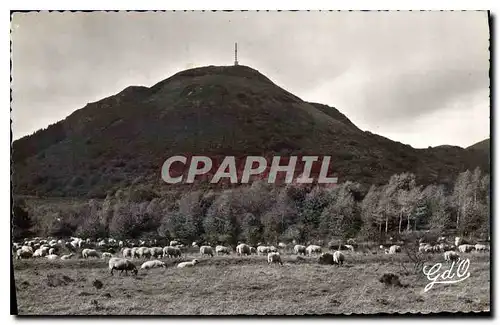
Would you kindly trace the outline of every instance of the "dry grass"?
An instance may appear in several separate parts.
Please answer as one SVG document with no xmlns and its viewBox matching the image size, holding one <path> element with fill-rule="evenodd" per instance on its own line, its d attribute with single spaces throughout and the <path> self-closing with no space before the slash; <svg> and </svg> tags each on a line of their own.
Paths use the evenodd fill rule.
<svg viewBox="0 0 500 325">
<path fill-rule="evenodd" d="M 233 315 L 237 314 L 270 315 L 306 314 L 438 312 L 447 311 L 484 311 L 490 309 L 490 267 L 488 254 L 471 253 L 467 256 L 470 260 L 470 278 L 455 284 L 437 284 L 427 293 L 422 292 L 428 281 L 423 274 L 407 274 L 401 267 L 401 263 L 409 264 L 402 253 L 396 256 L 353 254 L 349 255 L 345 267 L 318 265 L 312 257 L 298 262 L 295 256 L 284 256 L 285 265 L 281 267 L 277 265 L 268 266 L 265 257 L 239 257 L 235 256 L 206 258 L 201 259 L 197 254 L 177 260 L 164 259 L 168 265 L 167 269 L 140 270 L 138 276 L 110 275 L 105 260 L 78 260 L 58 261 L 38 260 L 14 261 L 18 309 L 20 315 L 32 314 L 55 315 L 121 314 L 190 315 Z M 405 287 L 388 287 L 378 281 L 379 277 L 386 272 L 397 273 Z M 195 256 L 202 262 L 193 269 L 178 269 L 172 266 L 182 260 L 188 260 Z M 96 278 L 104 283 L 103 289 L 97 289 L 91 284 Z M 426 264 L 430 265 L 443 259 L 441 254 L 432 257 Z"/>
</svg>

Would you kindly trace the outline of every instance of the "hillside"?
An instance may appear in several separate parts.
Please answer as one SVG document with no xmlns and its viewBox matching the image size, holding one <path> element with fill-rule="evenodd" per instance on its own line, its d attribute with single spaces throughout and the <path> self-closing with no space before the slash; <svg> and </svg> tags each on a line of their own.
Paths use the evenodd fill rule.
<svg viewBox="0 0 500 325">
<path fill-rule="evenodd" d="M 490 140 L 489 138 L 475 144 L 468 147 L 466 148 L 469 150 L 476 150 L 484 152 L 489 154 L 490 150 Z"/>
<path fill-rule="evenodd" d="M 180 72 L 150 87 L 131 86 L 117 94 L 89 104 L 73 113 L 65 119 L 13 143 L 12 165 L 14 193 L 26 195 L 102 197 L 108 191 L 139 182 L 151 185 L 160 191 L 169 187 L 160 180 L 160 170 L 165 159 L 175 154 L 192 154 L 216 156 L 234 155 L 309 154 L 330 155 L 340 181 L 352 180 L 364 183 L 384 183 L 392 174 L 407 171 L 414 172 L 421 183 L 451 182 L 458 172 L 479 166 L 484 170 L 489 171 L 488 155 L 480 151 L 463 149 L 458 147 L 417 149 L 359 129 L 344 115 L 335 108 L 305 101 L 279 87 L 256 70 L 243 66 L 209 66 Z"/>
</svg>

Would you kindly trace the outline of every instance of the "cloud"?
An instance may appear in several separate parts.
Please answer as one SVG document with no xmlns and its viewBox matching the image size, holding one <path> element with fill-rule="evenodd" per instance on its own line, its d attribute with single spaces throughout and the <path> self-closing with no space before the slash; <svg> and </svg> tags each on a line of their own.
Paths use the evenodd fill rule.
<svg viewBox="0 0 500 325">
<path fill-rule="evenodd" d="M 436 142 L 463 145 L 487 137 L 489 133 L 483 120 L 453 118 L 454 124 L 446 124 L 447 129 L 431 138 L 424 134 L 417 141 L 414 133 L 405 133 L 417 120 L 432 124 L 447 114 L 470 117 L 472 110 L 483 118 L 489 113 L 488 103 L 479 94 L 484 95 L 488 88 L 488 73 L 489 63 L 487 14 L 483 12 L 218 12 L 117 13 L 97 12 L 93 13 L 16 13 L 12 21 L 13 99 L 12 110 L 14 139 L 20 137 L 61 119 L 88 103 L 118 92 L 130 85 L 152 85 L 179 71 L 196 66 L 233 64 L 233 42 L 238 41 L 240 63 L 256 68 L 280 86 L 304 99 L 335 106 L 363 129 L 382 134 L 394 134 L 396 140 L 418 146 L 426 146 Z M 463 134 L 464 129 L 470 130 L 471 137 L 448 138 L 446 134 Z"/>
</svg>

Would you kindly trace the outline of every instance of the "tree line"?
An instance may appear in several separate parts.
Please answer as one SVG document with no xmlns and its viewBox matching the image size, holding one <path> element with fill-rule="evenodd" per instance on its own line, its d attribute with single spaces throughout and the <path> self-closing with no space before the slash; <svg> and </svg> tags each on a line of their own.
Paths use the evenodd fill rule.
<svg viewBox="0 0 500 325">
<path fill-rule="evenodd" d="M 447 188 L 442 185 L 432 184 L 425 187 L 417 184 L 413 173 L 394 174 L 385 185 L 366 187 L 360 184 L 347 181 L 330 188 L 292 184 L 284 186 L 276 186 L 259 180 L 250 185 L 221 191 L 199 189 L 191 192 L 169 192 L 161 196 L 149 189 L 136 186 L 119 190 L 103 199 L 61 205 L 33 204 L 21 199 L 15 200 L 13 211 L 13 239 L 37 236 L 100 238 L 112 237 L 118 239 L 141 238 L 175 238 L 187 243 L 197 240 L 234 245 L 240 241 L 254 245 L 260 242 L 274 243 L 295 240 L 299 242 L 341 240 L 355 238 L 364 241 L 382 241 L 389 237 L 417 231 L 431 231 L 442 234 L 451 233 L 458 235 L 482 237 L 488 236 L 490 228 L 490 176 L 477 168 L 472 172 L 468 170 L 458 175 L 453 186 Z"/>
</svg>

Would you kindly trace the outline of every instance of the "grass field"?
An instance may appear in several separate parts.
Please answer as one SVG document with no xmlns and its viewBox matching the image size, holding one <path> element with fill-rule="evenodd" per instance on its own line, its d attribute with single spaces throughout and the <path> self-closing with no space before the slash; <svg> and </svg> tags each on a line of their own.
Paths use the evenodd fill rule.
<svg viewBox="0 0 500 325">
<path fill-rule="evenodd" d="M 387 313 L 462 311 L 486 311 L 490 309 L 490 265 L 489 254 L 472 253 L 462 256 L 470 259 L 470 278 L 456 284 L 436 284 L 428 293 L 423 290 L 429 281 L 422 272 L 412 273 L 412 265 L 404 254 L 389 255 L 352 253 L 347 255 L 346 264 L 342 267 L 317 264 L 316 259 L 306 257 L 304 261 L 298 261 L 294 255 L 283 255 L 284 266 L 268 265 L 265 256 L 238 257 L 234 255 L 224 257 L 200 258 L 198 254 L 191 254 L 180 259 L 163 259 L 169 266 L 165 269 L 139 270 L 138 276 L 110 275 L 105 260 L 15 260 L 14 267 L 18 311 L 19 315 L 70 315 L 106 314 L 113 315 L 125 314 L 144 315 L 230 315 L 249 314 L 253 315 L 328 314 L 352 313 L 356 314 Z M 388 286 L 378 281 L 381 275 L 388 271 L 399 275 L 403 286 Z M 190 260 L 195 257 L 201 262 L 193 269 L 178 269 L 174 267 L 179 261 Z M 427 266 L 442 261 L 442 254 L 428 256 Z M 100 289 L 95 288 L 92 283 L 97 279 L 105 285 Z M 139 267 L 142 261 L 136 261 Z M 445 265 L 442 270 L 450 268 Z"/>
</svg>

